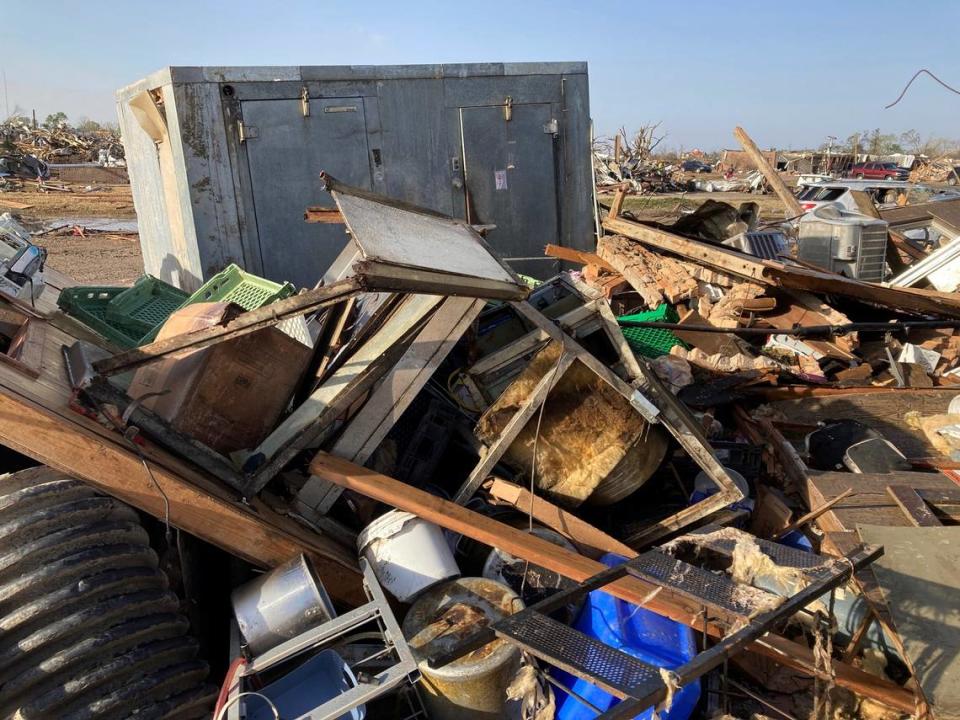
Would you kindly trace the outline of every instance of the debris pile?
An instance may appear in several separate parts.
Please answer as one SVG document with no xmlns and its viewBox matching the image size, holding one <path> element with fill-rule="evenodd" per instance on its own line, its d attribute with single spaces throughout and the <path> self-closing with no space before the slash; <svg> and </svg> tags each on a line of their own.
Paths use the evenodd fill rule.
<svg viewBox="0 0 960 720">
<path fill-rule="evenodd" d="M 0 125 L 0 155 L 11 155 L 36 158 L 46 163 L 96 163 L 112 167 L 125 165 L 123 147 L 117 132 L 107 129 L 83 131 L 67 126 L 49 127 L 34 127 L 26 121 L 8 121 Z"/>
<path fill-rule="evenodd" d="M 954 186 L 960 183 L 960 163 L 952 158 L 939 158 L 935 159 L 918 161 L 909 174 L 909 180 L 914 183 L 925 182 L 947 183 Z"/>
<path fill-rule="evenodd" d="M 649 711 L 674 720 L 767 712 L 827 719 L 835 703 L 862 717 L 952 712 L 951 661 L 931 660 L 931 617 L 947 618 L 941 644 L 955 639 L 955 577 L 923 571 L 922 592 L 908 593 L 910 548 L 946 567 L 956 518 L 960 387 L 960 231 L 950 226 L 951 200 L 879 211 L 865 194 L 859 212 L 806 212 L 742 130 L 736 130 L 757 175 L 783 202 L 785 221 L 764 225 L 749 194 L 736 206 L 710 199 L 673 222 L 642 222 L 622 209 L 627 192 L 648 191 L 641 164 L 606 168 L 617 184 L 593 252 L 549 244 L 544 251 L 567 269 L 546 280 L 525 282 L 484 240 L 490 230 L 320 175 L 333 206 L 304 210 L 312 220 L 342 228 L 348 244 L 321 280 L 303 289 L 225 264 L 192 293 L 149 275 L 126 287 L 77 286 L 53 271 L 37 297 L 1 297 L 0 441 L 89 484 L 36 468 L 0 478 L 0 539 L 22 531 L 32 553 L 9 550 L 11 626 L 1 708 L 25 716 L 96 716 L 227 717 L 525 718 L 638 717 Z M 55 508 L 59 532 L 50 534 L 49 508 Z M 32 611 L 14 614 L 20 592 Z"/>
</svg>

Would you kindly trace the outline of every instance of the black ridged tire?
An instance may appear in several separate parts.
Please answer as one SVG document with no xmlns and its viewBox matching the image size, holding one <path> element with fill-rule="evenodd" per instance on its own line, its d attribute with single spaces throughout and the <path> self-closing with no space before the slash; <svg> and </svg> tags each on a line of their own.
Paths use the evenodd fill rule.
<svg viewBox="0 0 960 720">
<path fill-rule="evenodd" d="M 51 468 L 38 467 L 0 477 L 0 717 L 19 720 L 144 719 L 188 719 L 209 716 L 214 693 L 207 683 L 208 665 L 197 657 L 197 642 L 188 635 L 188 622 L 179 611 L 179 600 L 171 591 L 136 513 L 129 506 Z"/>
</svg>

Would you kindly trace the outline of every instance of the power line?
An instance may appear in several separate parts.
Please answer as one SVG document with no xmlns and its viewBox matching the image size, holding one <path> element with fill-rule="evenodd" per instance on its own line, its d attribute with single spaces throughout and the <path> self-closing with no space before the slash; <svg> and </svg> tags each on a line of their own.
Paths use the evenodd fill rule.
<svg viewBox="0 0 960 720">
<path fill-rule="evenodd" d="M 900 102 L 915 79 L 922 74 L 926 74 L 946 89 L 956 94 L 960 95 L 960 91 L 952 87 L 940 79 L 927 69 L 923 68 L 916 72 L 914 76 L 910 80 L 903 89 L 897 99 L 885 107 L 884 109 L 888 109 Z"/>
</svg>

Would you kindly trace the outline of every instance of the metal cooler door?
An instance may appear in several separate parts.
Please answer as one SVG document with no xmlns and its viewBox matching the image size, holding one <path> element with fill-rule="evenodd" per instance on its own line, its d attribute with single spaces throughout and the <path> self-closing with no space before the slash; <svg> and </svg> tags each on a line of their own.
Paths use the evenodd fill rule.
<svg viewBox="0 0 960 720">
<path fill-rule="evenodd" d="M 376 98 L 311 98 L 309 115 L 304 115 L 301 99 L 243 101 L 242 114 L 247 134 L 245 142 L 252 186 L 263 275 L 276 281 L 289 281 L 300 287 L 313 287 L 346 244 L 345 226 L 338 224 L 306 224 L 303 219 L 305 209 L 311 205 L 330 206 L 334 204 L 330 195 L 320 188 L 319 174 L 322 170 L 351 185 L 372 190 L 371 169 L 374 149 L 379 160 L 379 147 L 369 148 L 366 115 L 376 111 Z"/>
<path fill-rule="evenodd" d="M 555 274 L 560 266 L 552 259 L 524 260 L 520 258 L 543 258 L 544 245 L 558 242 L 558 209 L 555 152 L 555 116 L 550 104 L 514 104 L 508 109 L 504 106 L 470 107 L 460 108 L 460 117 L 465 199 L 468 221 L 474 224 L 494 224 L 498 227 L 488 234 L 488 243 L 519 272 L 545 279 Z"/>
</svg>

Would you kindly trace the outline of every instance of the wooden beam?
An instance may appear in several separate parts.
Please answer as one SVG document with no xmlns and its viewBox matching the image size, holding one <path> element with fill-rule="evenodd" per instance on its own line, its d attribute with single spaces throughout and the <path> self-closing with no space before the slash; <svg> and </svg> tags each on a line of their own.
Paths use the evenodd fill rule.
<svg viewBox="0 0 960 720">
<path fill-rule="evenodd" d="M 353 277 L 278 301 L 258 309 L 246 312 L 226 324 L 201 329 L 144 345 L 94 363 L 94 369 L 97 373 L 106 376 L 128 371 L 167 356 L 189 349 L 198 349 L 236 337 L 248 334 L 277 323 L 286 318 L 300 315 L 334 305 L 360 291 L 361 287 L 360 277 Z"/>
<path fill-rule="evenodd" d="M 369 469 L 321 452 L 311 461 L 310 472 L 361 494 L 415 514 L 428 521 L 541 566 L 580 583 L 607 569 L 605 565 L 557 546 L 552 543 Z M 706 625 L 707 632 L 717 638 L 730 630 L 712 621 L 704 622 L 701 608 L 697 603 L 672 594 L 669 590 L 633 577 L 624 577 L 604 587 L 605 591 L 627 602 L 645 607 L 654 612 L 700 630 Z M 913 695 L 893 683 L 835 661 L 836 684 L 905 712 L 913 712 Z M 789 667 L 816 675 L 812 649 L 769 633 L 748 646 L 748 650 L 765 655 Z"/>
<path fill-rule="evenodd" d="M 610 206 L 607 217 L 613 219 L 619 216 L 622 210 L 626 195 L 630 187 L 628 183 L 624 182 L 619 185 L 615 193 Z"/>
<path fill-rule="evenodd" d="M 271 568 L 302 552 L 309 555 L 330 594 L 351 606 L 364 601 L 359 570 L 354 556 L 339 545 L 319 535 L 302 529 L 289 519 L 281 517 L 260 502 L 242 503 L 223 487 L 201 476 L 173 470 L 153 459 L 154 453 L 147 446 L 149 472 L 136 453 L 113 440 L 60 417 L 6 388 L 0 394 L 0 442 L 40 462 L 86 482 L 155 517 L 165 520 L 168 502 L 171 524 L 258 566 Z"/>
<path fill-rule="evenodd" d="M 598 560 L 604 553 L 614 553 L 629 558 L 636 556 L 636 551 L 567 511 L 534 494 L 525 488 L 498 478 L 490 478 L 483 486 L 492 504 L 510 506 L 522 513 L 532 515 L 536 520 L 566 537 L 585 555 Z"/>
<path fill-rule="evenodd" d="M 610 272 L 617 272 L 614 267 L 595 253 L 581 251 L 569 248 L 551 244 L 547 244 L 545 248 L 545 255 L 569 262 L 582 265 L 588 265 L 592 264 Z"/>
<path fill-rule="evenodd" d="M 804 211 L 796 197 L 789 190 L 777 171 L 768 161 L 744 129 L 738 126 L 734 129 L 734 134 L 748 156 L 757 168 L 764 176 L 766 180 L 785 206 L 789 217 L 796 217 L 802 215 Z"/>
</svg>

